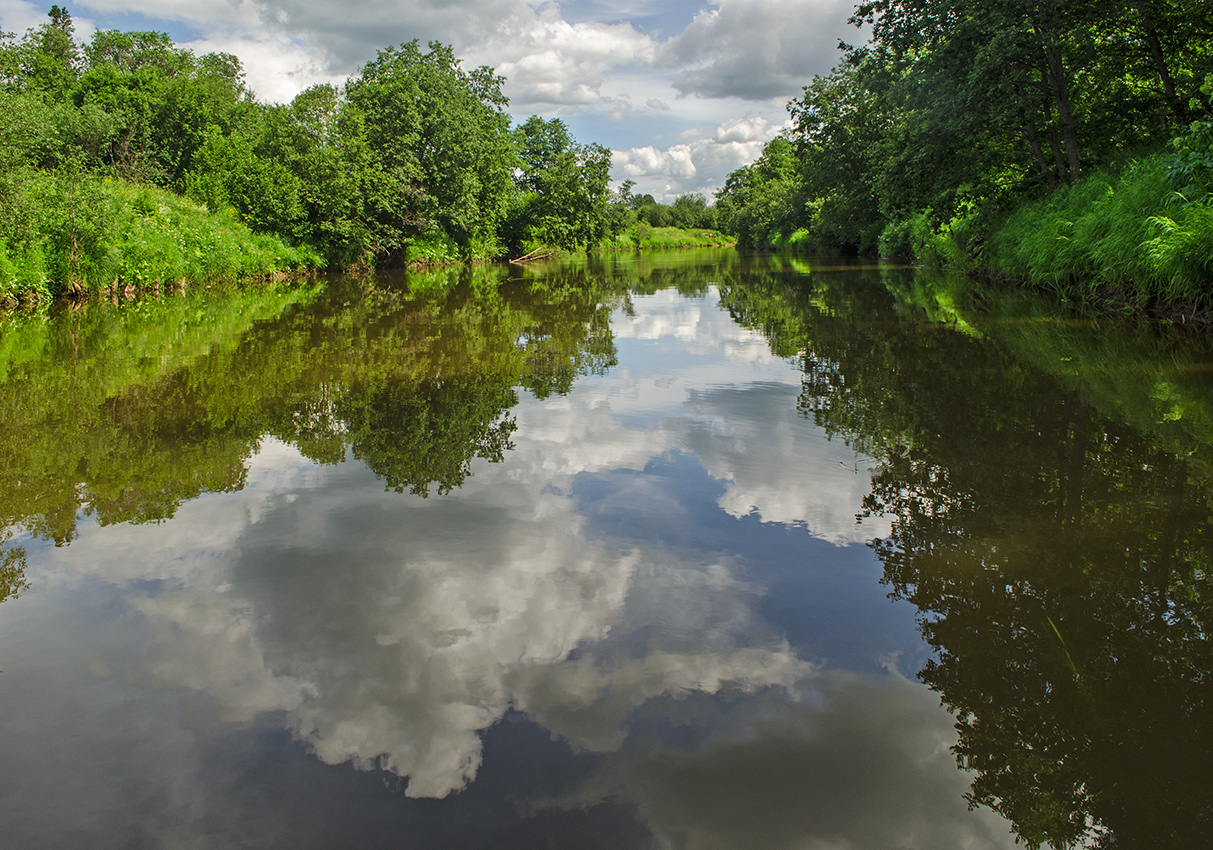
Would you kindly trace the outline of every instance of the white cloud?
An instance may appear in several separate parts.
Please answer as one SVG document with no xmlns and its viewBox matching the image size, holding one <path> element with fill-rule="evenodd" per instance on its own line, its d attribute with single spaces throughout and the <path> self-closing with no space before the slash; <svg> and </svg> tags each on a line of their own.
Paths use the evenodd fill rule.
<svg viewBox="0 0 1213 850">
<path fill-rule="evenodd" d="M 728 119 L 718 125 L 714 131 L 692 130 L 683 134 L 691 140 L 662 149 L 652 145 L 613 151 L 612 172 L 615 180 L 633 179 L 640 188 L 653 194 L 657 200 L 667 202 L 682 194 L 698 191 L 708 197 L 722 185 L 730 172 L 755 160 L 761 154 L 763 146 L 784 127 L 761 115 L 746 115 L 739 118 Z"/>
<path fill-rule="evenodd" d="M 629 178 L 665 175 L 669 181 L 667 188 L 675 181 L 694 177 L 696 173 L 691 147 L 685 144 L 678 144 L 664 150 L 649 146 L 616 152 L 613 161 L 613 169 Z"/>
<path fill-rule="evenodd" d="M 0 0 L 0 31 L 22 36 L 26 30 L 48 22 L 46 7 L 26 0 Z M 76 21 L 77 34 L 80 34 L 80 22 Z"/>
<path fill-rule="evenodd" d="M 508 18 L 479 42 L 469 45 L 469 55 L 475 62 L 494 66 L 499 74 L 505 76 L 512 109 L 517 112 L 536 111 L 545 112 L 570 107 L 596 106 L 609 98 L 603 92 L 604 78 L 616 68 L 649 63 L 656 47 L 651 38 L 640 33 L 631 24 L 571 23 L 561 18 L 557 6 L 545 6 L 536 15 L 517 14 Z"/>
<path fill-rule="evenodd" d="M 211 52 L 224 52 L 233 54 L 240 58 L 245 69 L 247 85 L 260 101 L 286 103 L 309 86 L 322 82 L 341 86 L 347 75 L 330 72 L 325 59 L 304 40 L 288 36 L 285 32 L 268 27 L 255 29 L 252 33 L 238 33 L 234 31 L 214 32 L 201 39 L 181 44 L 199 56 Z"/>
<path fill-rule="evenodd" d="M 760 116 L 747 115 L 742 117 L 730 119 L 723 122 L 715 129 L 714 140 L 718 144 L 760 142 L 764 143 L 770 140 L 778 128 L 773 128 L 771 122 Z"/>
</svg>

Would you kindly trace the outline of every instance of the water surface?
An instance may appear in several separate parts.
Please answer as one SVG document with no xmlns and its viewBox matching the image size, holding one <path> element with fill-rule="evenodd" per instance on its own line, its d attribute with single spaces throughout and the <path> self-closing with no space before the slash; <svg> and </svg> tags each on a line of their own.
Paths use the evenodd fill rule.
<svg viewBox="0 0 1213 850">
<path fill-rule="evenodd" d="M 719 251 L 619 257 L 149 300 L 8 321 L 0 338 L 0 524 L 7 525 L 0 630 L 0 821 L 16 847 L 221 847 L 1001 848 L 1044 841 L 1191 847 L 1210 831 L 1213 775 L 1209 582 L 1213 357 L 1197 338 L 1064 313 L 1047 305 L 892 268 L 747 257 Z"/>
</svg>

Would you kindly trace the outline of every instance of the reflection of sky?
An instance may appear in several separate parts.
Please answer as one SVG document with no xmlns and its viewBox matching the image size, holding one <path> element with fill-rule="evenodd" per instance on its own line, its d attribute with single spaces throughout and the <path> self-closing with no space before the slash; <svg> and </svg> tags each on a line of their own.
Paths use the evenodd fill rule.
<svg viewBox="0 0 1213 850">
<path fill-rule="evenodd" d="M 51 835 L 50 847 L 104 828 L 117 838 L 135 827 L 167 846 L 207 845 L 206 835 L 242 835 L 232 846 L 323 845 L 332 824 L 299 836 L 316 812 L 294 822 L 270 816 L 282 794 L 352 800 L 350 814 L 455 844 L 451 816 L 477 823 L 485 843 L 529 845 L 537 829 L 613 837 L 615 846 L 640 846 L 645 827 L 676 847 L 992 846 L 1006 844 L 985 816 L 967 816 L 961 794 L 967 782 L 949 756 L 950 721 L 925 689 L 904 679 L 924 658 L 909 609 L 886 600 L 867 539 L 886 530 L 853 522 L 870 467 L 795 413 L 798 375 L 710 302 L 663 293 L 635 301 L 636 318 L 615 317 L 620 366 L 608 375 L 584 378 L 569 396 L 520 402 L 514 448 L 500 465 L 477 461 L 466 485 L 444 498 L 389 493 L 361 463 L 318 468 L 278 441 L 265 440 L 241 492 L 195 499 L 163 525 L 82 526 L 80 540 L 61 550 L 32 550 L 35 590 L 0 609 L 6 751 L 0 821 L 18 823 L 18 836 Z M 528 800 L 537 820 L 524 829 L 509 814 Z M 385 787 L 362 782 L 367 775 L 402 777 Z M 411 797 L 447 798 L 403 804 L 401 788 Z"/>
</svg>

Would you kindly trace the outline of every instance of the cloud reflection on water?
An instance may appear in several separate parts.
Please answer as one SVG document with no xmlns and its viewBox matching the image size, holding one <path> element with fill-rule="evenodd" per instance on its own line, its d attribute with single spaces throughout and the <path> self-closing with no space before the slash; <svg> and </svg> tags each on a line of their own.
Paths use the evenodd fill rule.
<svg viewBox="0 0 1213 850">
<path fill-rule="evenodd" d="M 388 492 L 360 462 L 318 468 L 282 442 L 265 439 L 240 492 L 195 499 L 164 525 L 82 526 L 79 541 L 49 557 L 69 571 L 119 587 L 149 633 L 139 665 L 120 674 L 138 684 L 202 692 L 233 722 L 276 716 L 324 762 L 385 770 L 405 778 L 411 797 L 444 797 L 467 786 L 480 769 L 485 732 L 515 708 L 579 751 L 608 753 L 605 771 L 555 806 L 585 806 L 610 797 L 633 801 L 654 831 L 678 847 L 789 846 L 994 846 L 987 822 L 964 817 L 964 779 L 950 762 L 950 722 L 927 691 L 896 676 L 856 676 L 807 662 L 759 609 L 767 587 L 733 556 L 587 533 L 597 505 L 573 494 L 578 476 L 632 471 L 646 511 L 672 527 L 689 508 L 667 489 L 641 486 L 647 464 L 677 451 L 691 457 L 725 489 L 717 508 L 734 517 L 754 513 L 770 524 L 795 524 L 834 544 L 858 542 L 881 530 L 852 520 L 869 479 L 857 459 L 794 413 L 797 375 L 708 302 L 665 294 L 635 300 L 636 322 L 617 324 L 622 366 L 607 376 L 584 378 L 570 396 L 525 400 L 513 411 L 519 426 L 504 464 L 474 463 L 472 476 L 449 496 L 426 498 Z M 645 731 L 656 713 L 675 726 L 701 711 L 700 747 L 679 749 Z M 880 812 L 878 830 L 860 810 Z M 665 356 L 627 347 L 657 346 Z"/>
<path fill-rule="evenodd" d="M 581 787 L 558 798 L 533 802 L 533 810 L 591 807 L 607 800 L 632 802 L 663 846 L 686 850 L 782 850 L 786 848 L 892 850 L 896 848 L 1009 848 L 1014 842 L 1005 821 L 989 810 L 969 812 L 962 798 L 970 778 L 956 770 L 950 748 L 956 736 L 933 694 L 899 675 L 865 676 L 836 671 L 817 671 L 791 691 L 772 689 L 742 700 L 718 700 L 709 709 L 712 727 L 692 745 L 680 745 L 678 734 L 635 735 L 605 767 Z M 695 725 L 697 717 L 686 711 L 680 725 Z"/>
</svg>

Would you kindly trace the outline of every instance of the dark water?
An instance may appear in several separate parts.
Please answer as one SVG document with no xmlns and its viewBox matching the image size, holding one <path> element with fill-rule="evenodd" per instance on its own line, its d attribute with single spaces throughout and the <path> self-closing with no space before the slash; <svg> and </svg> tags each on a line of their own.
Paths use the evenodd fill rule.
<svg viewBox="0 0 1213 850">
<path fill-rule="evenodd" d="M 750 258 L 726 251 L 614 257 L 524 269 L 493 267 L 374 282 L 346 280 L 267 291 L 222 291 L 6 320 L 0 335 L 0 522 L 5 527 L 0 611 L 0 828 L 9 847 L 928 848 L 1007 848 L 1019 841 L 1118 847 L 1205 847 L 1213 829 L 1213 586 L 1213 358 L 1207 344 L 1178 332 L 1069 315 L 1019 295 L 973 296 L 964 285 L 891 268 Z"/>
</svg>

